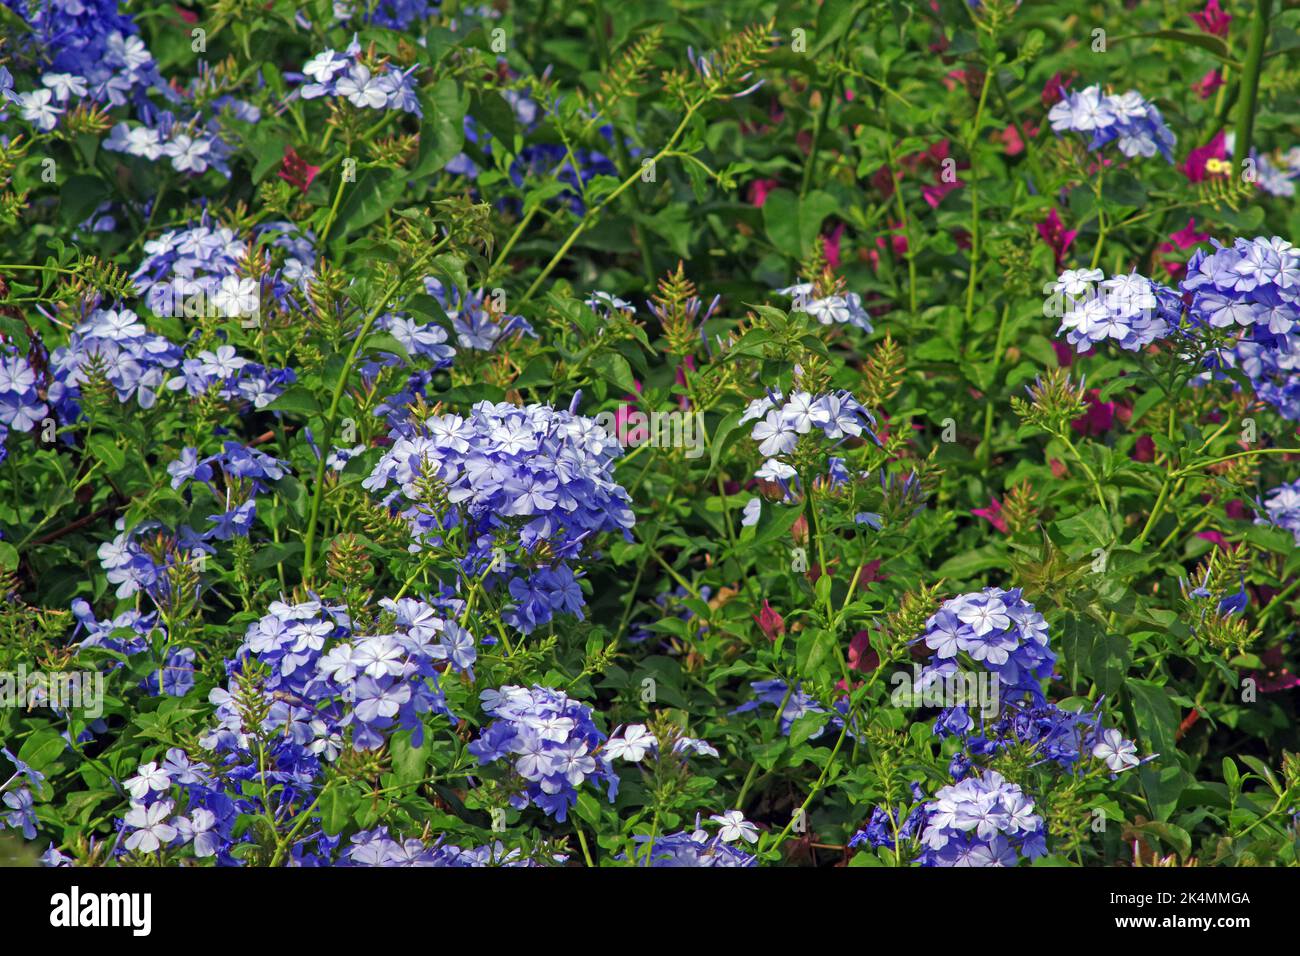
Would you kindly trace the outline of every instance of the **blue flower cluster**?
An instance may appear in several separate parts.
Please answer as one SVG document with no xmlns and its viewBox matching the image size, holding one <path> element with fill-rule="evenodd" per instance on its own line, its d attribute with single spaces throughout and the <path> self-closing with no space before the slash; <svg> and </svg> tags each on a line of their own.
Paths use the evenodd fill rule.
<svg viewBox="0 0 1300 956">
<path fill-rule="evenodd" d="M 212 167 L 228 178 L 230 150 L 218 115 L 227 108 L 234 117 L 251 124 L 260 120 L 260 112 L 252 105 L 228 95 L 209 96 L 218 90 L 213 73 L 204 65 L 185 91 L 167 84 L 159 74 L 155 59 L 137 34 L 133 21 L 119 12 L 119 3 L 102 0 L 61 0 L 53 3 L 9 3 L 33 27 L 27 53 L 36 61 L 51 67 L 41 74 L 41 87 L 28 92 L 5 91 L 5 97 L 18 105 L 21 117 L 41 132 L 50 132 L 58 125 L 59 117 L 82 100 L 109 107 L 132 107 L 136 120 L 118 122 L 101 145 L 106 149 L 156 161 L 166 156 L 176 171 L 199 175 Z M 179 116 L 170 109 L 159 109 L 148 97 L 154 91 L 173 105 L 207 96 L 212 99 L 210 113 L 186 108 Z"/>
<path fill-rule="evenodd" d="M 332 760 L 350 727 L 354 750 L 373 750 L 380 746 L 395 726 L 412 732 L 416 747 L 422 738 L 422 714 L 435 713 L 451 716 L 438 682 L 441 668 L 469 673 L 476 656 L 473 639 L 454 622 L 443 620 L 423 601 L 406 598 L 379 602 L 395 619 L 393 633 L 370 635 L 355 634 L 344 610 L 315 600 L 293 605 L 273 601 L 268 613 L 250 627 L 235 657 L 240 664 L 252 656 L 272 669 L 262 689 L 272 703 L 263 730 L 285 734 L 313 753 L 324 753 Z M 241 717 L 235 705 L 234 692 L 217 690 L 211 696 L 221 722 L 219 732 L 204 746 L 241 746 Z"/>
<path fill-rule="evenodd" d="M 750 682 L 755 697 L 734 710 L 733 714 L 749 712 L 759 709 L 762 704 L 780 708 L 779 725 L 782 734 L 788 737 L 795 722 L 806 715 L 829 713 L 815 698 L 804 691 L 801 685 L 796 684 L 792 691 L 788 682 L 777 679 Z M 832 715 L 827 722 L 809 734 L 808 739 L 815 740 L 825 732 L 827 726 L 843 728 L 842 715 Z M 843 699 L 835 705 L 837 709 L 847 709 L 847 699 Z"/>
<path fill-rule="evenodd" d="M 653 868 L 720 868 L 753 867 L 757 865 L 757 857 L 725 839 L 726 827 L 719 833 L 711 836 L 701 825 L 698 816 L 693 830 L 664 834 L 654 837 L 649 849 L 637 849 L 637 859 L 648 859 L 648 865 Z M 644 844 L 650 837 L 638 836 L 636 842 Z"/>
<path fill-rule="evenodd" d="M 13 354 L 0 357 L 0 462 L 4 461 L 7 455 L 5 444 L 10 429 L 21 433 L 30 432 L 48 414 L 48 407 L 41 399 L 37 389 L 37 376 L 30 363 L 20 355 Z"/>
<path fill-rule="evenodd" d="M 1295 179 L 1300 178 L 1300 146 L 1294 146 L 1284 152 L 1279 150 L 1271 154 L 1261 152 L 1257 147 L 1252 146 L 1249 157 L 1255 161 L 1256 183 L 1261 190 L 1269 195 L 1286 198 L 1294 197 L 1296 193 Z M 1235 132 L 1229 131 L 1224 134 L 1224 147 L 1228 156 L 1235 156 Z"/>
<path fill-rule="evenodd" d="M 398 30 L 405 30 L 414 24 L 421 23 L 437 13 L 437 5 L 430 3 L 426 0 L 381 0 L 362 3 L 359 9 L 352 4 L 339 1 L 334 4 L 334 13 L 338 22 L 347 22 L 356 17 L 366 23 Z"/>
<path fill-rule="evenodd" d="M 255 319 L 271 302 L 287 309 L 294 304 L 311 279 L 315 257 L 314 237 L 283 220 L 262 224 L 247 236 L 241 236 L 232 228 L 216 224 L 206 214 L 185 229 L 168 231 L 144 244 L 145 257 L 131 276 L 150 310 L 158 316 L 219 316 L 227 318 Z M 269 267 L 260 282 L 248 276 L 248 260 L 259 256 Z"/>
<path fill-rule="evenodd" d="M 510 106 L 516 122 L 522 127 L 525 134 L 532 132 L 538 123 L 540 108 L 526 91 L 507 89 L 500 91 L 500 95 Z M 486 157 L 492 154 L 493 135 L 481 127 L 471 114 L 466 114 L 462 125 L 466 142 L 474 147 Z M 462 176 L 472 180 L 478 177 L 481 168 L 467 152 L 462 151 L 448 163 L 444 170 L 451 175 Z M 504 60 L 499 60 L 499 67 L 510 72 Z"/>
<path fill-rule="evenodd" d="M 809 434 L 816 428 L 828 439 L 838 444 L 847 439 L 865 436 L 878 444 L 878 439 L 874 432 L 875 419 L 847 390 L 814 396 L 805 391 L 794 392 L 787 401 L 779 391 L 771 391 L 765 396 L 750 402 L 738 423 L 742 425 L 752 420 L 756 422 L 750 436 L 759 443 L 759 452 L 768 459 L 754 475 L 759 478 L 775 481 L 786 487 L 786 483 L 797 475 L 796 468 L 781 458 L 794 452 L 802 436 Z M 832 462 L 832 478 L 836 476 Z"/>
<path fill-rule="evenodd" d="M 134 311 L 124 307 L 93 310 L 71 334 L 67 345 L 56 348 L 50 358 L 51 381 L 46 395 L 61 421 L 72 424 L 80 417 L 81 387 L 91 371 L 101 374 L 113 388 L 119 402 L 126 403 L 133 399 L 140 408 L 154 407 L 159 392 L 166 383 L 168 370 L 177 367 L 183 359 L 183 349 L 162 336 L 150 332 Z"/>
<path fill-rule="evenodd" d="M 904 816 L 906 808 L 900 805 L 895 811 L 881 806 L 874 807 L 867 825 L 854 833 L 847 844 L 851 849 L 864 845 L 891 850 L 895 849 L 896 835 L 899 842 L 915 839 L 924 828 L 928 819 L 928 809 L 925 804 L 926 796 L 918 781 L 909 784 L 915 806 Z"/>
<path fill-rule="evenodd" d="M 1165 123 L 1159 110 L 1136 91 L 1131 90 L 1121 95 L 1103 93 L 1100 86 L 1094 85 L 1073 93 L 1068 93 L 1052 107 L 1048 118 L 1056 133 L 1071 131 L 1090 135 L 1089 150 L 1097 150 L 1114 140 L 1122 154 L 1128 157 L 1152 157 L 1158 152 L 1170 163 L 1174 162 L 1173 149 L 1176 144 L 1176 136 Z"/>
<path fill-rule="evenodd" d="M 267 614 L 249 627 L 234 659 L 226 663 L 231 685 L 210 692 L 217 723 L 198 744 L 217 758 L 214 762 L 196 762 L 179 747 L 169 750 L 164 761 L 141 765 L 137 776 L 125 782 L 132 803 L 122 822 L 123 840 L 116 852 L 191 848 L 197 857 L 214 857 L 219 865 L 238 865 L 254 836 L 236 826 L 239 815 L 272 813 L 278 824 L 290 831 L 321 786 L 320 771 L 350 743 L 355 750 L 376 750 L 398 728 L 411 731 L 413 744 L 420 745 L 426 713 L 451 715 L 437 681 L 443 670 L 469 674 L 476 657 L 473 639 L 455 623 L 438 617 L 424 601 L 387 599 L 379 603 L 393 623 L 392 633 L 369 635 L 355 633 L 344 610 L 315 600 L 292 605 L 273 601 Z M 328 865 L 338 861 L 358 865 L 388 865 L 406 851 L 427 865 L 500 865 L 507 856 L 497 851 L 433 847 L 428 855 L 415 853 L 412 844 L 392 841 L 385 830 L 358 835 L 347 850 L 339 854 L 339 839 L 305 824 L 291 850 L 294 865 Z M 163 689 L 168 690 L 168 672 L 192 666 L 192 656 L 180 654 L 170 657 L 162 673 Z M 252 701 L 241 681 L 255 661 L 258 678 Z M 280 788 L 269 802 L 261 789 L 269 782 Z M 259 726 L 245 724 L 251 713 L 260 713 Z"/>
<path fill-rule="evenodd" d="M 1135 273 L 1107 278 L 1100 269 L 1079 269 L 1062 272 L 1052 289 L 1064 310 L 1058 334 L 1064 334 L 1067 341 L 1082 355 L 1109 338 L 1126 350 L 1139 351 L 1178 327 L 1182 310 L 1182 300 L 1177 292 Z"/>
<path fill-rule="evenodd" d="M 168 569 L 179 564 L 201 561 L 203 555 L 216 553 L 204 536 L 185 525 L 170 534 L 159 521 L 145 520 L 127 529 L 124 518 L 119 518 L 115 526 L 119 533 L 114 539 L 100 545 L 97 553 L 109 583 L 117 585 L 116 596 L 122 600 L 140 592 L 160 604 L 165 604 L 171 596 Z"/>
<path fill-rule="evenodd" d="M 1243 335 L 1290 351 L 1289 335 L 1300 323 L 1300 254 L 1291 243 L 1278 237 L 1248 239 L 1238 238 L 1228 247 L 1212 239 L 1213 251 L 1197 250 L 1188 262 L 1186 274 L 1179 288 L 1191 296 L 1190 313 L 1194 321 L 1214 327 L 1240 330 Z"/>
<path fill-rule="evenodd" d="M 35 815 L 33 788 L 40 792 L 44 790 L 45 775 L 30 766 L 6 748 L 0 746 L 0 753 L 14 768 L 14 772 L 0 784 L 0 791 L 3 795 L 3 804 L 9 810 L 0 812 L 0 832 L 7 827 L 21 831 L 24 839 L 33 841 L 37 834 L 37 819 Z"/>
<path fill-rule="evenodd" d="M 176 171 L 197 176 L 212 168 L 228 179 L 231 173 L 228 161 L 233 149 L 223 138 L 224 132 L 218 115 L 209 115 L 205 120 L 202 112 L 180 117 L 171 111 L 142 107 L 139 112 L 143 120 L 135 125 L 125 121 L 117 123 L 102 144 L 104 149 L 155 161 L 166 157 Z M 243 101 L 227 98 L 227 104 L 236 117 L 247 122 L 256 122 L 260 117 L 260 111 Z"/>
<path fill-rule="evenodd" d="M 509 175 L 515 186 L 522 187 L 526 179 L 532 181 L 549 177 L 564 188 L 548 201 L 567 206 L 576 217 L 584 215 L 587 208 L 583 198 L 587 186 L 598 176 L 618 177 L 619 169 L 604 152 L 580 146 L 572 151 L 579 167 L 574 169 L 569 148 L 560 144 L 541 143 L 525 146 L 510 166 Z M 607 125 L 598 131 L 612 144 L 614 132 Z"/>
<path fill-rule="evenodd" d="M 1225 378 L 1222 368 L 1238 368 L 1246 375 L 1257 397 L 1272 406 L 1280 416 L 1289 421 L 1300 421 L 1300 333 L 1291 333 L 1284 349 L 1246 338 L 1240 339 L 1230 348 L 1219 351 L 1211 360 L 1216 368 L 1199 377 L 1200 381 Z M 1233 382 L 1234 389 L 1240 389 L 1240 383 Z"/>
<path fill-rule="evenodd" d="M 357 832 L 351 839 L 351 844 L 340 856 L 340 866 L 395 867 L 442 867 L 465 868 L 504 867 L 542 867 L 548 864 L 524 855 L 518 848 L 508 849 L 500 842 L 475 848 L 464 848 L 444 843 L 441 838 L 431 844 L 414 837 L 400 841 L 390 836 L 387 827 L 379 827 L 373 830 Z M 557 864 L 567 861 L 567 856 L 555 854 L 550 861 Z"/>
<path fill-rule="evenodd" d="M 305 82 L 299 89 L 301 97 L 306 100 L 327 97 L 341 98 L 360 109 L 397 110 L 422 116 L 414 75 L 419 64 L 402 71 L 386 60 L 376 63 L 363 62 L 361 46 L 356 36 L 342 53 L 327 48 L 304 65 L 301 77 Z"/>
<path fill-rule="evenodd" d="M 248 536 L 256 516 L 256 495 L 268 492 L 271 483 L 282 479 L 286 473 L 287 463 L 236 442 L 228 440 L 220 453 L 200 459 L 196 448 L 183 448 L 180 458 L 167 466 L 172 488 L 178 490 L 192 481 L 205 484 L 223 511 L 207 517 L 214 524 L 203 537 L 224 540 Z M 214 466 L 222 478 L 220 485 L 214 481 Z"/>
<path fill-rule="evenodd" d="M 498 307 L 493 297 L 484 295 L 483 290 L 462 292 L 455 289 L 448 290 L 436 277 L 426 277 L 425 282 L 427 292 L 438 301 L 450 319 L 460 347 L 468 350 L 491 351 L 499 344 L 520 336 L 537 337 L 531 325 L 523 316 L 506 314 L 504 306 Z"/>
<path fill-rule="evenodd" d="M 393 446 L 383 455 L 362 485 L 374 493 L 396 485 L 383 501 L 406 519 L 412 531 L 412 551 L 441 542 L 451 527 L 463 525 L 469 550 L 461 566 L 467 580 L 481 578 L 488 589 L 504 582 L 514 604 L 505 619 L 524 634 L 549 621 L 555 613 L 573 613 L 581 619 L 585 598 L 570 562 L 579 559 L 588 540 L 601 532 L 629 530 L 635 521 L 627 492 L 612 477 L 613 462 L 621 450 L 595 420 L 575 414 L 577 395 L 569 411 L 536 404 L 524 407 L 486 402 L 475 404 L 468 418 L 452 414 L 431 417 L 418 424 L 407 423 L 392 431 Z M 445 502 L 421 501 L 419 478 L 438 480 L 445 488 Z M 520 550 L 506 554 L 505 543 L 518 543 Z"/>
<path fill-rule="evenodd" d="M 509 798 L 512 806 L 521 810 L 533 804 L 563 823 L 578 797 L 578 788 L 587 782 L 606 786 L 607 798 L 613 802 L 620 782 L 612 768 L 609 756 L 599 751 L 607 737 L 593 724 L 591 708 L 567 697 L 563 692 L 539 685 L 528 688 L 513 685 L 481 692 L 483 712 L 495 718 L 467 748 L 485 765 L 508 757 L 522 787 Z"/>
<path fill-rule="evenodd" d="M 979 592 L 967 593 L 947 601 L 927 621 L 921 640 L 934 651 L 940 667 L 950 662 L 953 667 L 960 652 L 996 675 L 1004 691 L 1015 696 L 1027 696 L 1037 703 L 1045 700 L 1039 681 L 1051 676 L 1057 658 L 1049 645 L 1047 622 L 1023 597 L 1019 587 L 1008 591 L 989 586 Z"/>
<path fill-rule="evenodd" d="M 966 774 L 972 760 L 979 761 L 1015 747 L 1028 755 L 1033 765 L 1051 762 L 1066 770 L 1075 770 L 1098 754 L 1095 750 L 1109 739 L 1106 735 L 1119 733 L 1102 727 L 1099 700 L 1089 711 L 1064 710 L 1052 702 L 1008 702 L 994 720 L 984 723 L 975 733 L 973 722 L 963 708 L 953 708 L 935 726 L 938 737 L 961 736 L 964 750 L 955 756 L 949 770 L 954 779 L 961 780 Z M 1117 746 L 1107 749 L 1105 755 L 1116 752 L 1136 753 L 1136 746 L 1120 737 Z M 1134 758 L 1111 768 L 1117 770 L 1136 765 L 1138 761 Z"/>
<path fill-rule="evenodd" d="M 815 285 L 811 282 L 803 282 L 777 290 L 778 294 L 792 297 L 794 310 L 804 312 L 816 318 L 821 325 L 844 324 L 852 325 L 868 333 L 874 331 L 869 315 L 862 304 L 861 298 L 857 293 L 847 292 L 815 297 Z"/>
<path fill-rule="evenodd" d="M 1300 546 L 1300 478 L 1290 483 L 1285 483 L 1269 491 L 1261 506 L 1263 514 L 1256 518 L 1255 524 L 1275 526 L 1293 533 L 1297 546 Z"/>
<path fill-rule="evenodd" d="M 1021 789 L 992 770 L 943 788 L 925 808 L 927 818 L 921 839 L 924 850 L 918 859 L 923 866 L 957 866 L 980 867 L 1017 865 L 1021 858 L 1031 859 L 1046 854 L 1045 830 L 1042 818 L 1036 814 L 1034 803 Z"/>
<path fill-rule="evenodd" d="M 148 103 L 143 93 L 152 88 L 166 93 L 167 86 L 158 73 L 156 62 L 138 34 L 132 19 L 120 12 L 118 0 L 52 0 L 45 2 L 6 0 L 4 4 L 26 21 L 29 29 L 16 35 L 19 68 L 29 63 L 42 65 L 41 87 L 26 93 L 7 93 L 8 98 L 19 106 L 21 116 L 42 133 L 52 130 L 75 96 L 108 106 L 123 106 L 129 102 Z"/>
</svg>

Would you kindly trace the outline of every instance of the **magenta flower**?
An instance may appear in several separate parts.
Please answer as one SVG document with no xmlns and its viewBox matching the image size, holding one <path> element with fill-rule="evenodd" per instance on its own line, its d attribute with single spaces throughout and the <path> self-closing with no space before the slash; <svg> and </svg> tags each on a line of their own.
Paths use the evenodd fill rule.
<svg viewBox="0 0 1300 956">
<path fill-rule="evenodd" d="M 1053 250 L 1058 268 L 1063 265 L 1066 253 L 1077 236 L 1077 230 L 1066 230 L 1057 212 L 1054 208 L 1044 222 L 1037 224 L 1036 228 L 1040 236 Z"/>
<path fill-rule="evenodd" d="M 1203 100 L 1211 97 L 1218 89 L 1224 85 L 1224 79 L 1219 69 L 1212 69 L 1203 76 L 1192 88 Z"/>
<path fill-rule="evenodd" d="M 1002 507 L 1000 500 L 992 496 L 991 503 L 987 508 L 973 509 L 971 513 L 976 516 L 986 519 L 995 529 L 1004 534 L 1009 533 L 1009 527 L 1005 519 L 1001 517 Z"/>
<path fill-rule="evenodd" d="M 1195 21 L 1202 32 L 1219 37 L 1227 37 L 1232 16 L 1223 11 L 1218 0 L 1209 0 L 1202 12 L 1190 14 L 1191 18 Z"/>
<path fill-rule="evenodd" d="M 753 617 L 763 634 L 771 641 L 775 641 L 778 636 L 785 633 L 784 621 L 781 615 L 771 607 L 765 598 L 760 613 Z"/>
<path fill-rule="evenodd" d="M 1227 157 L 1225 138 L 1224 134 L 1221 130 L 1209 143 L 1204 146 L 1191 150 L 1187 159 L 1181 169 L 1191 183 L 1198 183 L 1204 181 L 1208 176 L 1207 165 L 1210 160 L 1226 161 Z"/>
</svg>

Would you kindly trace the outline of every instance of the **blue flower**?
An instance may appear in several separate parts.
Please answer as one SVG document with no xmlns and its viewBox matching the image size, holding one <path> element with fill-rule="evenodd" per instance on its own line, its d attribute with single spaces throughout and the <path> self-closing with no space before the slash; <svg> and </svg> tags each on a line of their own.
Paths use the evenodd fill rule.
<svg viewBox="0 0 1300 956">
<path fill-rule="evenodd" d="M 1102 93 L 1100 86 L 1095 85 L 1073 93 L 1069 93 L 1052 107 L 1048 118 L 1057 133 L 1072 131 L 1091 135 L 1088 148 L 1095 151 L 1111 142 L 1116 142 L 1121 152 L 1128 157 L 1152 157 L 1158 152 L 1172 164 L 1176 136 L 1166 125 L 1159 110 L 1136 91 L 1131 90 L 1120 95 Z"/>
<path fill-rule="evenodd" d="M 1042 818 L 1035 813 L 1034 803 L 1021 789 L 992 770 L 943 788 L 925 806 L 926 822 L 921 838 L 924 849 L 918 860 L 925 866 L 1015 866 L 1022 857 L 1031 859 L 1046 853 L 1045 830 Z"/>
<path fill-rule="evenodd" d="M 511 804 L 519 810 L 534 804 L 562 823 L 577 800 L 578 788 L 588 781 L 606 786 L 608 799 L 613 802 L 619 782 L 612 769 L 608 755 L 599 752 L 607 737 L 592 723 L 592 709 L 551 688 L 536 685 L 530 689 L 518 686 L 507 686 L 481 693 L 483 712 L 495 718 L 467 749 L 484 765 L 513 756 L 512 769 L 523 788 L 511 797 Z"/>
</svg>

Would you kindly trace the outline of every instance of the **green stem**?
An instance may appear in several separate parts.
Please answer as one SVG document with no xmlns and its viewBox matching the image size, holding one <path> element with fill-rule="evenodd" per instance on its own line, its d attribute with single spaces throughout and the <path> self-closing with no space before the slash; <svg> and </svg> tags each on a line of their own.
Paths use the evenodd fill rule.
<svg viewBox="0 0 1300 956">
<path fill-rule="evenodd" d="M 555 268 L 565 257 L 578 238 L 596 219 L 603 210 L 617 199 L 641 177 L 642 173 L 639 169 L 627 178 L 597 205 L 586 212 L 560 247 L 527 289 L 518 305 L 529 302 L 540 286 Z M 698 109 L 703 105 L 702 101 L 690 105 L 678 126 L 669 139 L 667 143 L 652 159 L 650 164 L 652 168 L 674 148 Z"/>
<path fill-rule="evenodd" d="M 1247 54 L 1240 83 L 1241 94 L 1237 107 L 1235 131 L 1234 154 L 1240 162 L 1248 158 L 1252 144 L 1259 80 L 1267 39 L 1272 0 L 1257 0 L 1255 13 L 1251 20 Z"/>
<path fill-rule="evenodd" d="M 991 459 L 991 442 L 994 411 L 994 401 L 992 395 L 986 395 L 986 403 L 983 433 L 979 458 L 982 470 L 987 470 Z M 989 379 L 991 386 L 997 383 L 1003 352 L 1005 331 L 1011 303 L 1007 302 L 1003 306 L 1001 317 L 996 337 L 992 372 Z"/>
<path fill-rule="evenodd" d="M 336 415 L 353 365 L 371 328 L 403 285 L 403 279 L 399 276 L 386 290 L 365 319 L 354 340 L 333 389 L 319 448 L 318 462 L 307 523 L 304 533 L 304 554 L 302 582 L 309 587 L 313 580 L 315 536 L 325 482 L 326 458 L 332 445 L 336 424 Z"/>
<path fill-rule="evenodd" d="M 791 818 L 769 849 L 775 851 L 788 835 L 796 819 L 803 817 L 806 821 L 806 812 L 808 807 L 817 794 L 822 788 L 848 733 L 850 721 L 847 715 L 843 722 L 842 730 L 828 759 L 818 779 L 807 797 L 796 813 L 791 815 Z"/>
<path fill-rule="evenodd" d="M 996 68 L 995 64 L 986 64 L 983 81 L 971 132 L 966 148 L 967 156 L 971 163 L 970 190 L 971 203 L 970 248 L 970 265 L 967 288 L 963 330 L 970 328 L 974 307 L 975 290 L 978 275 L 980 251 L 979 210 L 979 199 L 978 176 L 974 173 L 975 165 L 972 153 L 978 138 L 984 109 L 993 73 Z M 957 340 L 961 340 L 960 333 Z"/>
</svg>

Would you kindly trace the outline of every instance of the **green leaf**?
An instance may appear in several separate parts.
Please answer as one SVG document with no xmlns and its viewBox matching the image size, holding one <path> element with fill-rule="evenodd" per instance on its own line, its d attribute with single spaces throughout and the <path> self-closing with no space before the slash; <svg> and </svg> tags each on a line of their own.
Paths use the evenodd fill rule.
<svg viewBox="0 0 1300 956">
<path fill-rule="evenodd" d="M 769 194 L 762 208 L 765 228 L 768 237 L 777 248 L 788 256 L 801 260 L 810 255 L 824 219 L 840 208 L 839 200 L 822 191 L 812 191 L 801 200 L 796 194 L 788 190 L 778 189 Z"/>
<path fill-rule="evenodd" d="M 1166 29 L 1162 30 L 1122 36 L 1114 38 L 1111 42 L 1116 43 L 1139 38 L 1147 38 L 1172 41 L 1178 43 L 1199 47 L 1227 64 L 1237 66 L 1237 62 L 1230 57 L 1228 45 L 1222 38 L 1208 34 L 1190 31 Z"/>
<path fill-rule="evenodd" d="M 363 346 L 367 349 L 372 349 L 393 354 L 402 357 L 409 357 L 409 352 L 403 344 L 390 333 L 378 332 L 368 335 Z"/>
<path fill-rule="evenodd" d="M 95 458 L 103 463 L 111 474 L 119 473 L 126 463 L 126 452 L 117 446 L 115 439 L 112 435 L 100 432 L 91 436 L 87 443 L 88 449 Z"/>
<path fill-rule="evenodd" d="M 59 734 L 51 730 L 39 730 L 28 738 L 18 752 L 19 759 L 39 771 L 43 770 L 60 757 L 67 748 L 67 744 Z"/>
<path fill-rule="evenodd" d="M 601 807 L 597 799 L 588 792 L 583 791 L 578 794 L 575 810 L 580 819 L 589 825 L 598 828 L 601 820 Z"/>
<path fill-rule="evenodd" d="M 343 197 L 331 234 L 332 241 L 339 239 L 351 230 L 360 229 L 382 218 L 402 195 L 406 187 L 408 174 L 402 171 L 396 172 L 378 169 L 366 169 L 357 178 L 357 182 L 343 185 Z"/>
<path fill-rule="evenodd" d="M 834 632 L 817 628 L 808 628 L 800 633 L 796 648 L 796 662 L 799 673 L 806 677 L 813 677 L 832 656 L 835 642 Z"/>
<path fill-rule="evenodd" d="M 433 88 L 420 94 L 423 118 L 420 129 L 420 145 L 416 163 L 411 175 L 417 179 L 438 172 L 462 150 L 464 139 L 463 121 L 465 113 L 465 100 L 452 78 L 448 77 L 438 82 Z"/>
<path fill-rule="evenodd" d="M 1094 505 L 1081 513 L 1055 522 L 1054 527 L 1064 535 L 1070 542 L 1078 542 L 1100 547 L 1107 547 L 1114 539 L 1114 533 L 1109 518 L 1099 505 Z"/>
<path fill-rule="evenodd" d="M 322 796 L 318 810 L 324 831 L 330 835 L 337 835 L 347 826 L 351 815 L 360 802 L 360 795 L 346 785 L 337 784 L 329 787 Z"/>
<path fill-rule="evenodd" d="M 996 545 L 987 545 L 968 551 L 947 560 L 935 572 L 936 577 L 960 581 L 967 580 L 985 571 L 1006 566 L 1008 558 L 1005 549 Z"/>
<path fill-rule="evenodd" d="M 508 154 L 513 154 L 516 125 L 514 112 L 510 105 L 496 92 L 486 92 L 472 98 L 470 111 L 475 121 L 484 127 Z"/>
<path fill-rule="evenodd" d="M 1132 697 L 1139 731 L 1142 739 L 1151 754 L 1159 754 L 1171 760 L 1176 756 L 1176 734 L 1179 721 L 1178 713 L 1165 686 L 1143 679 L 1129 679 L 1125 685 Z"/>
<path fill-rule="evenodd" d="M 1240 774 L 1235 762 L 1228 756 L 1224 756 L 1222 763 L 1222 772 L 1230 793 L 1235 794 L 1240 791 Z"/>
<path fill-rule="evenodd" d="M 731 444 L 728 440 L 736 429 L 739 421 L 743 414 L 743 410 L 736 410 L 726 415 L 719 423 L 710 439 L 711 443 L 709 475 L 716 467 L 719 459 Z"/>
<path fill-rule="evenodd" d="M 636 391 L 636 384 L 629 362 L 618 352 L 607 351 L 596 354 L 591 359 L 591 364 L 601 376 L 626 393 L 633 395 Z"/>
<path fill-rule="evenodd" d="M 287 412 L 307 416 L 319 414 L 322 410 L 318 401 L 313 391 L 303 386 L 296 386 L 287 391 L 268 406 L 268 410 Z"/>
<path fill-rule="evenodd" d="M 423 743 L 419 748 L 412 746 L 410 732 L 404 732 L 393 736 L 390 748 L 392 759 L 392 769 L 400 784 L 410 786 L 418 783 L 424 779 L 431 749 L 431 740 L 429 734 L 425 733 Z"/>
<path fill-rule="evenodd" d="M 1182 768 L 1175 764 L 1162 766 L 1156 762 L 1138 768 L 1140 780 L 1150 808 L 1157 820 L 1168 820 L 1177 806 L 1180 797 L 1191 781 L 1190 777 Z"/>
<path fill-rule="evenodd" d="M 794 721 L 791 727 L 789 738 L 791 747 L 797 747 L 819 733 L 829 720 L 832 715 L 824 713 L 808 713 L 801 716 Z"/>
</svg>

